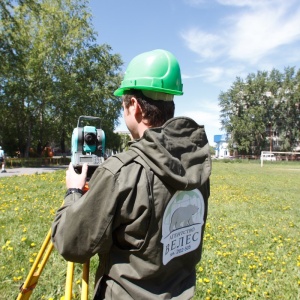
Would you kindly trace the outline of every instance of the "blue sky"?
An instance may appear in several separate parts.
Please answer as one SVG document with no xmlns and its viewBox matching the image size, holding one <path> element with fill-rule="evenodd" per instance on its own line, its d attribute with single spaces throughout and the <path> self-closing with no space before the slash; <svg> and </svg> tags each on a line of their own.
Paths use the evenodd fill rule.
<svg viewBox="0 0 300 300">
<path fill-rule="evenodd" d="M 112 53 L 119 53 L 124 61 L 124 71 L 132 58 L 143 52 L 158 49 L 164 49 L 173 53 L 180 63 L 183 82 L 184 95 L 175 97 L 176 112 L 174 116 L 187 116 L 193 118 L 197 123 L 205 126 L 209 142 L 213 146 L 213 136 L 222 133 L 220 129 L 218 98 L 221 91 L 227 91 L 237 77 L 245 78 L 248 74 L 259 71 L 268 71 L 274 68 L 283 72 L 285 67 L 295 66 L 299 70 L 300 58 L 300 0 L 153 0 L 149 1 L 135 0 L 111 0 L 107 1 L 95 0 L 90 0 L 93 27 L 98 34 L 97 42 L 101 44 L 106 43 L 112 47 Z M 127 130 L 124 120 L 120 117 L 120 124 L 115 130 Z"/>
</svg>

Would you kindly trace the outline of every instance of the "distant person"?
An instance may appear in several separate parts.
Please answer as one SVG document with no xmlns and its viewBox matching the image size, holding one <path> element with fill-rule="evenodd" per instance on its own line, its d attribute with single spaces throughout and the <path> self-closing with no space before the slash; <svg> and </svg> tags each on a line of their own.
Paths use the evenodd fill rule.
<svg viewBox="0 0 300 300">
<path fill-rule="evenodd" d="M 2 166 L 1 173 L 6 173 L 5 166 L 5 154 L 3 148 L 2 150 L 2 146 L 0 146 L 0 162 Z"/>
<path fill-rule="evenodd" d="M 77 174 L 71 163 L 66 174 L 67 191 L 64 204 L 57 212 L 52 227 L 52 240 L 59 253 L 68 261 L 85 263 L 95 254 L 99 255 L 99 267 L 97 271 L 94 299 L 147 300 L 168 299 L 189 299 L 193 298 L 196 281 L 196 265 L 201 260 L 203 236 L 207 215 L 207 205 L 210 192 L 209 178 L 211 171 L 211 162 L 207 137 L 203 126 L 186 117 L 174 117 L 174 95 L 182 95 L 182 84 L 179 64 L 173 54 L 164 50 L 155 50 L 138 55 L 129 64 L 120 88 L 116 90 L 114 94 L 122 97 L 125 122 L 133 138 L 127 151 L 110 157 L 96 169 L 89 183 L 89 190 L 83 196 L 83 189 L 86 180 L 87 164 L 83 165 L 82 174 Z"/>
</svg>

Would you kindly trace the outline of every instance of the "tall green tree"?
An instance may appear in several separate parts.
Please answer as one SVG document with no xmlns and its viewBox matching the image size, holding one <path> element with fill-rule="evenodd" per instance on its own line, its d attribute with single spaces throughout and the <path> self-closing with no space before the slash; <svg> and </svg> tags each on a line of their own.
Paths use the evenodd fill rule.
<svg viewBox="0 0 300 300">
<path fill-rule="evenodd" d="M 63 153 L 70 145 L 72 130 L 76 126 L 78 117 L 82 115 L 98 116 L 103 119 L 102 126 L 112 133 L 120 113 L 121 105 L 120 100 L 112 94 L 120 83 L 121 77 L 119 71 L 122 62 L 119 54 L 111 54 L 112 48 L 108 45 L 96 45 L 96 34 L 91 25 L 91 17 L 88 7 L 88 1 L 82 0 L 51 0 L 31 1 L 27 0 L 13 6 L 8 2 L 4 4 L 7 13 L 1 15 L 0 35 L 1 39 L 0 50 L 7 58 L 6 62 L 0 69 L 0 103 L 5 107 L 5 111 L 0 120 L 3 125 L 0 130 L 0 138 L 5 145 L 13 150 L 19 149 L 22 155 L 28 156 L 31 148 L 36 148 L 38 155 L 44 146 L 49 143 L 59 145 Z"/>
<path fill-rule="evenodd" d="M 295 68 L 286 68 L 282 74 L 274 68 L 271 72 L 264 72 L 260 71 L 248 75 L 245 80 L 237 78 L 228 91 L 219 93 L 219 104 L 221 108 L 221 123 L 223 128 L 228 134 L 230 148 L 236 149 L 242 154 L 258 154 L 263 150 L 290 151 L 297 146 L 300 140 L 300 125 L 299 118 L 300 112 L 299 108 L 300 100 L 299 94 L 300 80 L 300 71 L 295 72 Z"/>
</svg>

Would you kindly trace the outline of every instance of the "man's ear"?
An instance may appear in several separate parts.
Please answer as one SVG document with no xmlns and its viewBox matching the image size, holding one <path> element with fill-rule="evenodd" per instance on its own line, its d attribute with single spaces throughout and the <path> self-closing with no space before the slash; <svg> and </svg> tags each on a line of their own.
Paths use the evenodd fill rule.
<svg viewBox="0 0 300 300">
<path fill-rule="evenodd" d="M 136 98 L 133 98 L 136 100 L 135 107 L 135 112 L 134 110 L 136 121 L 137 119 L 138 123 L 141 123 L 141 121 L 144 125 L 149 126 L 150 126 L 149 122 L 148 120 L 144 118 L 144 113 L 142 109 L 142 108 L 138 102 Z"/>
<path fill-rule="evenodd" d="M 131 105 L 132 105 L 134 110 L 134 114 L 137 119 L 140 119 L 142 116 L 142 109 L 140 105 L 135 97 L 132 97 L 131 100 Z"/>
</svg>

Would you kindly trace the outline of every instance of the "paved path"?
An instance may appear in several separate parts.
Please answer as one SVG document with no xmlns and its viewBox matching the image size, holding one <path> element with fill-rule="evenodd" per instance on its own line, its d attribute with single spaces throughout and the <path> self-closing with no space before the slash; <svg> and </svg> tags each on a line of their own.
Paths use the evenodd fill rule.
<svg viewBox="0 0 300 300">
<path fill-rule="evenodd" d="M 3 177 L 9 176 L 26 175 L 30 175 L 38 173 L 39 174 L 48 172 L 52 172 L 63 169 L 66 170 L 68 166 L 66 165 L 63 165 L 59 166 L 44 167 L 28 168 L 13 168 L 9 169 L 9 168 L 6 169 L 6 173 L 0 173 L 0 178 Z"/>
</svg>

